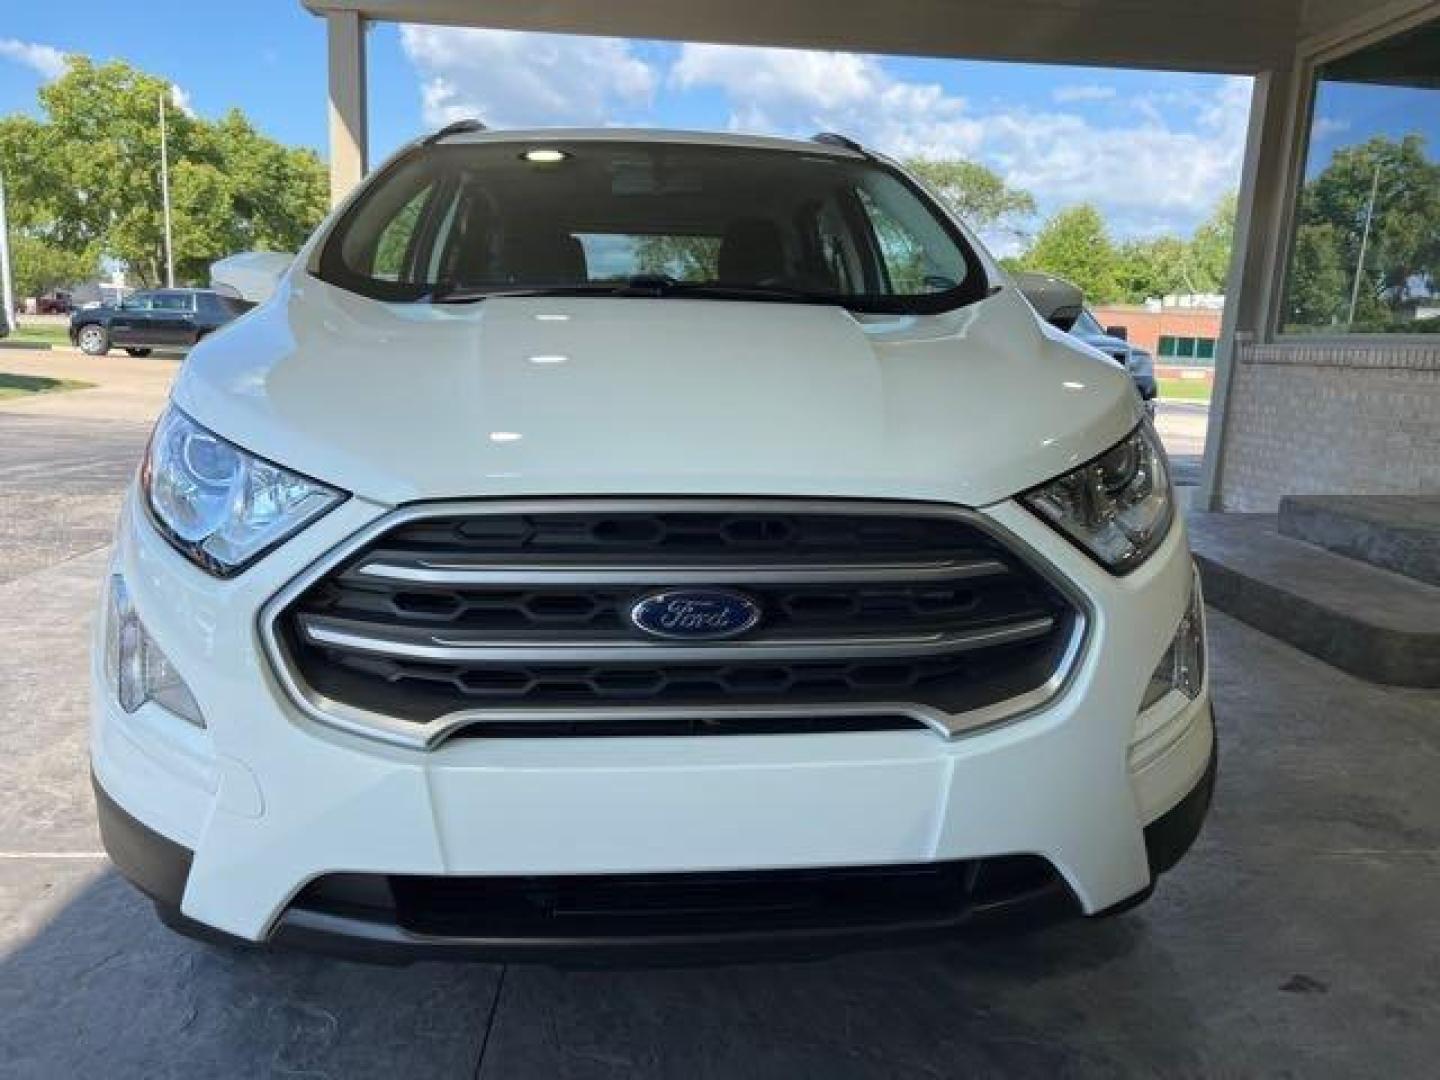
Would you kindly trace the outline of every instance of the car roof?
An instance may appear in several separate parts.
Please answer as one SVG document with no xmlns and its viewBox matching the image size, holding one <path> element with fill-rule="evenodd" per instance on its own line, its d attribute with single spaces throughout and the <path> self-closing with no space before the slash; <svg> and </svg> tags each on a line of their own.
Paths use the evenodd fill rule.
<svg viewBox="0 0 1440 1080">
<path fill-rule="evenodd" d="M 646 142 L 660 144 L 701 145 L 776 150 L 859 159 L 864 159 L 864 153 L 835 141 L 820 141 L 728 132 L 714 132 L 672 129 L 617 128 L 545 128 L 482 130 L 468 130 L 437 134 L 435 141 L 444 145 L 497 143 L 596 142 Z"/>
</svg>

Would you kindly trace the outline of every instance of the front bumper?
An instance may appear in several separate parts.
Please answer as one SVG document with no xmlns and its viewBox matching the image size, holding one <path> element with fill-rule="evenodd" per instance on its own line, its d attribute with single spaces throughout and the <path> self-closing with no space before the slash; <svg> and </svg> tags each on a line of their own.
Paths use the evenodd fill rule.
<svg viewBox="0 0 1440 1080">
<path fill-rule="evenodd" d="M 1093 608 L 1091 640 L 1064 693 L 1024 720 L 948 740 L 926 731 L 677 739 L 454 740 L 428 752 L 384 745 L 318 725 L 288 702 L 260 648 L 257 613 L 296 574 L 384 511 L 354 498 L 241 576 L 217 583 L 174 553 L 131 503 L 122 517 L 112 570 L 123 575 L 140 618 L 190 684 L 208 723 L 197 729 L 150 703 L 127 715 L 112 699 L 97 656 L 93 674 L 92 763 L 103 802 L 189 857 L 179 892 L 135 875 L 175 921 L 245 940 L 314 945 L 356 941 L 407 954 L 447 950 L 492 957 L 538 955 L 553 946 L 417 934 L 302 906 L 309 885 L 331 875 L 498 878 L 691 874 L 920 865 L 1037 855 L 1059 875 L 1052 899 L 1094 915 L 1144 894 L 1161 868 L 1148 832 L 1207 789 L 1214 748 L 1208 688 L 1192 703 L 1172 694 L 1139 719 L 1136 704 L 1188 601 L 1192 571 L 1182 522 L 1147 564 L 1124 578 L 1111 577 L 1019 506 L 1003 503 L 986 511 L 1074 582 Z M 954 930 L 978 916 L 968 903 L 945 915 L 837 930 L 841 938 Z M 128 860 L 112 826 L 106 842 L 125 873 Z M 630 951 L 636 942 L 610 937 L 603 948 Z M 792 938 L 831 938 L 805 930 Z"/>
<path fill-rule="evenodd" d="M 760 924 L 744 928 L 718 923 L 714 914 L 691 910 L 677 922 L 671 919 L 660 932 L 616 932 L 612 923 L 554 920 L 562 932 L 435 933 L 404 926 L 393 904 L 348 903 L 316 894 L 303 896 L 287 907 L 267 941 L 269 945 L 371 962 L 404 963 L 433 959 L 567 964 L 734 962 L 747 959 L 806 958 L 879 945 L 914 944 L 996 927 L 1030 926 L 1076 913 L 1075 899 L 1059 877 L 1014 876 L 1011 880 L 969 902 L 922 912 L 898 903 L 891 911 L 868 909 L 843 920 L 808 914 L 777 919 L 762 909 Z M 153 900 L 161 919 L 174 930 L 197 939 L 244 946 L 252 945 L 182 915 L 181 908 L 193 854 L 134 819 L 93 781 L 101 832 L 107 852 L 122 874 Z M 1202 780 L 1174 807 L 1144 829 L 1144 841 L 1153 884 L 1110 910 L 1124 910 L 1147 897 L 1157 877 L 1178 863 L 1196 839 L 1209 807 L 1217 771 L 1214 745 Z M 367 890 L 384 887 L 377 881 L 364 883 Z M 611 886 L 624 888 L 624 878 Z"/>
</svg>

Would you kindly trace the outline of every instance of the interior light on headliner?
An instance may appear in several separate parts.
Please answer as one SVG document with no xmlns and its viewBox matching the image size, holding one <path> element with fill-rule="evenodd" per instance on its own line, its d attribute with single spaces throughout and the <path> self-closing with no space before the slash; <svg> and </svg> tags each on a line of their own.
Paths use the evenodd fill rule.
<svg viewBox="0 0 1440 1080">
<path fill-rule="evenodd" d="M 525 151 L 522 156 L 525 160 L 534 163 L 546 164 L 557 163 L 569 157 L 567 153 L 561 150 L 550 148 L 536 148 Z"/>
<path fill-rule="evenodd" d="M 531 363 L 541 365 L 562 364 L 568 361 L 569 357 L 564 355 L 535 355 L 528 358 Z"/>
<path fill-rule="evenodd" d="M 542 313 L 534 316 L 537 321 L 568 321 L 571 317 L 567 314 L 555 313 Z"/>
<path fill-rule="evenodd" d="M 1086 384 L 1074 381 L 1064 381 L 1062 384 L 1065 388 L 1073 390 L 1082 390 L 1086 388 Z"/>
<path fill-rule="evenodd" d="M 517 441 L 523 437 L 520 433 L 504 431 L 494 431 L 489 434 L 490 441 L 497 443 L 505 443 Z"/>
</svg>

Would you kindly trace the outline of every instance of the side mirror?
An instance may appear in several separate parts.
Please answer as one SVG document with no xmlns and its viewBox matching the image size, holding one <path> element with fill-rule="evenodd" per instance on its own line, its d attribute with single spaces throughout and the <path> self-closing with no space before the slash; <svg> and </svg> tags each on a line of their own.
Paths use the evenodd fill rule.
<svg viewBox="0 0 1440 1080">
<path fill-rule="evenodd" d="M 263 303 L 270 298 L 295 259 L 295 254 L 255 251 L 233 255 L 211 264 L 211 287 L 222 295 L 238 298 L 253 304 Z"/>
<path fill-rule="evenodd" d="M 1105 327 L 1105 333 L 1109 336 L 1124 341 L 1128 341 L 1128 328 L 1123 325 L 1114 325 Z"/>
<path fill-rule="evenodd" d="M 1071 283 L 1053 275 L 1038 272 L 1022 271 L 1013 274 L 1012 279 L 1016 287 L 1025 297 L 1041 318 L 1063 330 L 1068 330 L 1078 316 L 1083 302 L 1083 292 Z"/>
</svg>

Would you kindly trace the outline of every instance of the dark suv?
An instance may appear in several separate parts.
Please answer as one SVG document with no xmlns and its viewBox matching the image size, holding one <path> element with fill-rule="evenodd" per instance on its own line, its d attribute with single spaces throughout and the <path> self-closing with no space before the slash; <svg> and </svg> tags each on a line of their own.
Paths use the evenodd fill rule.
<svg viewBox="0 0 1440 1080">
<path fill-rule="evenodd" d="M 71 316 L 69 334 L 71 341 L 89 355 L 104 355 L 113 347 L 120 347 L 133 356 L 146 356 L 155 348 L 187 348 L 245 311 L 249 304 L 208 290 L 190 289 L 164 289 L 133 293 L 117 305 L 105 304 L 75 310 Z"/>
</svg>

